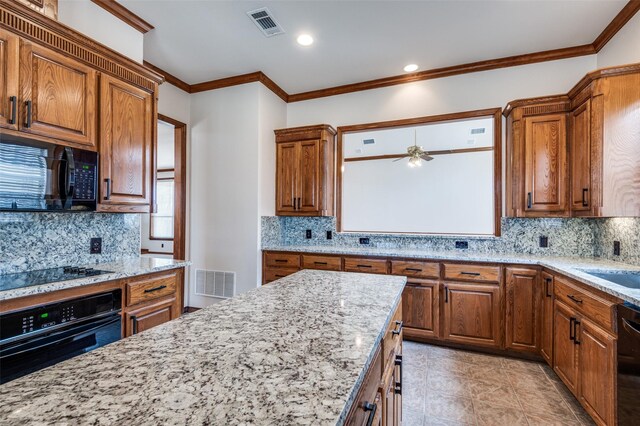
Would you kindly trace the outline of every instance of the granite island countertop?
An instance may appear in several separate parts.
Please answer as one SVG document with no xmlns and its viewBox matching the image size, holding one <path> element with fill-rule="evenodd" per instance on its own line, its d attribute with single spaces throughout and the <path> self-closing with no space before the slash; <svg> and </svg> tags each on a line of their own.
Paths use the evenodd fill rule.
<svg viewBox="0 0 640 426">
<path fill-rule="evenodd" d="M 166 258 L 150 257 L 144 257 L 139 257 L 127 258 L 115 262 L 79 265 L 79 266 L 109 271 L 109 273 L 70 280 L 12 289 L 6 289 L 0 288 L 0 301 L 12 299 L 27 296 L 94 284 L 147 274 L 160 271 L 185 267 L 192 263 L 189 261 L 175 260 Z"/>
<path fill-rule="evenodd" d="M 231 425 L 242 424 L 279 425 L 302 424 L 335 425 L 344 421 L 370 363 L 398 304 L 406 281 L 406 277 L 306 270 L 112 344 L 0 386 L 0 415 L 3 424 L 42 424 Z"/>
<path fill-rule="evenodd" d="M 522 254 L 489 253 L 468 251 L 438 251 L 415 249 L 406 249 L 375 247 L 352 247 L 325 245 L 310 246 L 300 245 L 280 245 L 261 247 L 265 251 L 301 252 L 346 255 L 353 255 L 410 258 L 421 258 L 446 261 L 481 262 L 509 264 L 539 265 L 564 275 L 630 303 L 640 306 L 640 289 L 628 288 L 590 274 L 585 271 L 600 272 L 611 272 L 615 273 L 630 271 L 635 274 L 640 274 L 640 266 L 594 257 L 560 257 Z"/>
</svg>

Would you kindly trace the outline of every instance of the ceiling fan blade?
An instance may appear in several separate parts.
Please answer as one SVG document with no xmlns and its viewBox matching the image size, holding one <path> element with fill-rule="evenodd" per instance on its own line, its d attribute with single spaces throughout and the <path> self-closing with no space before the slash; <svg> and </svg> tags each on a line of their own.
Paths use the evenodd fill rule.
<svg viewBox="0 0 640 426">
<path fill-rule="evenodd" d="M 428 161 L 430 161 L 434 159 L 433 157 L 425 153 L 426 154 L 424 154 L 420 156 L 423 160 Z"/>
<path fill-rule="evenodd" d="M 403 156 L 393 160 L 393 162 L 396 162 L 402 160 L 408 156 L 405 155 Z"/>
</svg>

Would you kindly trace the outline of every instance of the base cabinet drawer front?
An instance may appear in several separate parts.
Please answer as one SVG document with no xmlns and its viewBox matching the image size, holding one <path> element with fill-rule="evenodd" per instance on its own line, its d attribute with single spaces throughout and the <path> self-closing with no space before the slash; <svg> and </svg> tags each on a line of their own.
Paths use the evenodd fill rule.
<svg viewBox="0 0 640 426">
<path fill-rule="evenodd" d="M 387 261 L 384 259 L 354 258 L 348 257 L 344 259 L 344 270 L 347 272 L 361 272 L 366 273 L 387 274 L 388 270 L 387 265 Z"/>
<path fill-rule="evenodd" d="M 561 301 L 568 306 L 577 310 L 609 331 L 613 331 L 613 327 L 615 314 L 615 303 L 602 299 L 586 290 L 580 288 L 561 277 L 555 277 L 554 290 L 554 294 L 556 299 Z"/>
<path fill-rule="evenodd" d="M 415 278 L 438 279 L 440 275 L 440 264 L 438 263 L 415 260 L 408 261 L 392 260 L 391 263 L 391 274 L 396 275 L 401 275 Z"/>
<path fill-rule="evenodd" d="M 179 317 L 179 310 L 177 304 L 177 299 L 174 297 L 168 297 L 152 304 L 141 307 L 137 309 L 125 311 L 125 336 L 127 337 L 141 332 Z"/>
<path fill-rule="evenodd" d="M 525 268 L 506 268 L 506 319 L 505 323 L 506 337 L 505 344 L 507 348 L 518 351 L 538 353 L 539 349 L 539 336 L 540 310 L 538 306 L 540 302 L 538 274 L 538 270 Z"/>
<path fill-rule="evenodd" d="M 382 356 L 383 368 L 385 371 L 392 365 L 395 355 L 400 354 L 402 349 L 403 329 L 403 322 L 402 301 L 393 316 L 391 321 L 383 338 L 382 345 Z"/>
<path fill-rule="evenodd" d="M 148 276 L 128 281 L 126 286 L 127 298 L 127 307 L 150 300 L 166 296 L 175 293 L 177 288 L 178 274 L 175 270 L 165 274 Z"/>
<path fill-rule="evenodd" d="M 573 394 L 577 396 L 578 384 L 578 346 L 575 342 L 575 331 L 576 311 L 557 300 L 554 303 L 554 338 L 553 361 L 554 370 Z"/>
<path fill-rule="evenodd" d="M 281 267 L 298 268 L 300 265 L 300 254 L 274 253 L 265 253 L 265 265 L 268 267 Z"/>
<path fill-rule="evenodd" d="M 299 269 L 295 268 L 269 268 L 265 270 L 264 282 L 267 283 L 280 279 L 299 271 Z"/>
<path fill-rule="evenodd" d="M 458 283 L 451 283 L 445 282 L 443 290 L 444 300 L 442 304 L 444 311 L 444 331 L 443 338 L 452 342 L 492 347 L 501 347 L 500 326 L 501 317 L 500 302 L 500 290 L 499 286 Z"/>
<path fill-rule="evenodd" d="M 403 292 L 402 301 L 402 308 L 404 328 L 405 334 L 415 334 L 422 337 L 439 337 L 439 318 L 440 314 L 439 303 L 439 283 L 436 281 L 419 280 L 409 279 Z"/>
<path fill-rule="evenodd" d="M 471 265 L 461 264 L 444 264 L 444 276 L 446 280 L 459 281 L 493 282 L 497 283 L 501 281 L 500 266 Z"/>
<path fill-rule="evenodd" d="M 342 261 L 341 257 L 335 256 L 304 255 L 302 257 L 302 269 L 315 269 L 322 270 L 341 271 L 342 269 Z"/>
<path fill-rule="evenodd" d="M 374 357 L 374 361 L 370 365 L 363 382 L 345 423 L 348 425 L 359 426 L 363 426 L 369 424 L 375 425 L 379 424 L 382 417 L 382 408 L 379 390 L 382 373 L 382 357 L 381 350 L 379 349 Z M 373 423 L 368 423 L 371 419 Z"/>
<path fill-rule="evenodd" d="M 599 423 L 609 425 L 616 425 L 616 366 L 616 339 L 605 331 L 587 319 L 582 318 L 578 324 L 579 354 L 579 400 L 589 414 Z M 638 388 L 638 395 L 640 398 L 640 388 Z M 640 403 L 640 399 L 636 402 Z"/>
<path fill-rule="evenodd" d="M 553 366 L 553 289 L 554 279 L 553 275 L 543 272 L 541 276 L 542 291 L 541 328 L 541 341 L 540 352 L 549 365 Z"/>
</svg>

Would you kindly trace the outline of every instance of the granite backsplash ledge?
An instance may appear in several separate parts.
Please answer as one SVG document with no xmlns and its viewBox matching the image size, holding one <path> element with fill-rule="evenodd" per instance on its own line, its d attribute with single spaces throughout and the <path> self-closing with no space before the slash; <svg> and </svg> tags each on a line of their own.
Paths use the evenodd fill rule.
<svg viewBox="0 0 640 426">
<path fill-rule="evenodd" d="M 0 274 L 11 273 L 77 264 L 103 263 L 140 255 L 140 216 L 135 214 L 78 213 L 0 213 Z M 102 254 L 89 254 L 90 239 L 94 237 L 102 237 Z"/>
<path fill-rule="evenodd" d="M 513 253 L 554 256 L 598 256 L 640 265 L 640 218 L 620 219 L 544 218 L 537 219 L 502 218 L 502 233 L 501 237 L 487 236 L 394 235 L 342 233 L 336 233 L 336 221 L 334 217 L 311 217 L 307 218 L 264 216 L 262 220 L 262 247 L 274 247 L 291 245 L 302 246 L 307 245 L 311 246 L 326 245 L 345 247 L 362 247 L 359 241 L 361 237 L 370 238 L 370 247 L 388 248 L 421 249 L 437 251 L 456 250 L 456 241 L 466 241 L 469 245 L 467 251 L 482 253 Z M 614 256 L 608 246 L 613 244 L 613 240 L 621 240 L 623 249 L 620 256 Z M 540 236 L 548 237 L 548 248 L 540 247 Z M 312 235 L 311 239 L 306 239 L 306 230 L 311 230 Z M 331 231 L 333 239 L 326 239 L 327 231 Z"/>
</svg>

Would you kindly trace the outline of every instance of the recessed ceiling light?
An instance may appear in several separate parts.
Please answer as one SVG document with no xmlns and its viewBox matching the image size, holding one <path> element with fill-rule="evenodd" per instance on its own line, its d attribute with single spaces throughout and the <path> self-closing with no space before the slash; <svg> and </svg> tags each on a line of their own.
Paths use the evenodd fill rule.
<svg viewBox="0 0 640 426">
<path fill-rule="evenodd" d="M 409 64 L 404 67 L 404 71 L 407 72 L 413 72 L 417 70 L 419 68 L 418 65 L 414 64 Z"/>
<path fill-rule="evenodd" d="M 302 45 L 303 46 L 308 46 L 312 44 L 314 40 L 313 40 L 312 36 L 311 36 L 307 34 L 303 34 L 299 36 L 298 36 L 297 40 L 298 44 Z"/>
</svg>

